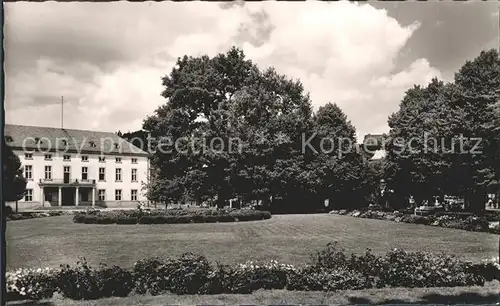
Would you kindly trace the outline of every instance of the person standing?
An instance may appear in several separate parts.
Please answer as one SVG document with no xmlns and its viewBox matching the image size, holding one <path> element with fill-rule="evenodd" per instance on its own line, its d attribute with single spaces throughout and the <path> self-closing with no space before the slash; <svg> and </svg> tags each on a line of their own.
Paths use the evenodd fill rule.
<svg viewBox="0 0 500 306">
<path fill-rule="evenodd" d="M 415 205 L 415 200 L 413 196 L 414 195 L 410 195 L 409 200 L 409 204 L 410 208 L 416 208 L 414 207 Z"/>
</svg>

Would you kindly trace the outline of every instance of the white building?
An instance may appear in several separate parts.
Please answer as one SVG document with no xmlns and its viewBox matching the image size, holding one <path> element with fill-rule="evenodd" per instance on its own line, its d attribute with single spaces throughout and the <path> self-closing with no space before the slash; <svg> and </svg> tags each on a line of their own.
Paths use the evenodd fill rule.
<svg viewBox="0 0 500 306">
<path fill-rule="evenodd" d="M 5 125 L 5 140 L 19 158 L 23 167 L 23 171 L 27 181 L 26 194 L 24 198 L 18 202 L 19 209 L 54 206 L 80 206 L 78 205 L 109 207 L 120 207 L 137 205 L 139 201 L 146 201 L 145 191 L 143 187 L 148 181 L 148 171 L 149 167 L 148 154 L 115 134 L 107 132 L 101 132 L 32 126 L 10 125 Z"/>
</svg>

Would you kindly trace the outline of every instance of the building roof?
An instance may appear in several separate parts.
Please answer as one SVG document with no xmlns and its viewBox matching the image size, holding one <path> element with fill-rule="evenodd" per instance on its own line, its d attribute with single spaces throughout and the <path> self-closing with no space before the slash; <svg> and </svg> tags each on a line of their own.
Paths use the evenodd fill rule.
<svg viewBox="0 0 500 306">
<path fill-rule="evenodd" d="M 129 155 L 146 156 L 149 154 L 113 133 L 84 130 L 67 129 L 48 127 L 32 126 L 16 125 L 6 124 L 4 131 L 6 144 L 15 149 L 30 150 L 40 150 L 46 152 L 62 152 L 119 155 Z"/>
<path fill-rule="evenodd" d="M 363 143 L 369 145 L 378 145 L 378 146 L 382 145 L 382 144 L 387 137 L 386 135 L 382 134 L 366 134 L 364 138 Z"/>
</svg>

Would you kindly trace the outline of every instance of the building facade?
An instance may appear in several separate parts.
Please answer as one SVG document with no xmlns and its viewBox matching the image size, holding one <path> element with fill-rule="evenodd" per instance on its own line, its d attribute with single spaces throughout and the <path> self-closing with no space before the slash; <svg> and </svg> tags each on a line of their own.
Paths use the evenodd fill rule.
<svg viewBox="0 0 500 306">
<path fill-rule="evenodd" d="M 22 164 L 24 176 L 27 180 L 26 193 L 23 199 L 18 202 L 18 208 L 23 209 L 54 206 L 82 206 L 121 207 L 134 206 L 138 203 L 146 201 L 145 188 L 149 178 L 149 165 L 148 154 L 120 137 L 113 133 L 31 126 L 5 125 L 5 141 L 19 158 Z"/>
</svg>

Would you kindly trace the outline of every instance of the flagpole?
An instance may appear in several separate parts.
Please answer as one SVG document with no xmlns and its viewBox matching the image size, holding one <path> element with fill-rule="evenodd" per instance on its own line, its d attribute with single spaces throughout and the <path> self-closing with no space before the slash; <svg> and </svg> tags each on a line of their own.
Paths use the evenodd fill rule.
<svg viewBox="0 0 500 306">
<path fill-rule="evenodd" d="M 65 97 L 61 96 L 61 129 L 64 129 L 64 124 L 63 126 L 64 120 L 63 122 L 64 118 L 63 120 L 64 116 L 64 107 L 63 109 L 64 98 Z"/>
</svg>

